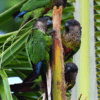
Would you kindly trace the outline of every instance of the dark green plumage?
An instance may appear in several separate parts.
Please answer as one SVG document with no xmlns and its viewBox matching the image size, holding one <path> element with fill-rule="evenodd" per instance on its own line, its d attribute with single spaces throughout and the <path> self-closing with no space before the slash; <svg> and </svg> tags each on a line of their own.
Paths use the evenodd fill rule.
<svg viewBox="0 0 100 100">
<path fill-rule="evenodd" d="M 50 17 L 44 16 L 46 17 L 42 17 L 35 21 L 35 23 L 33 25 L 33 29 L 31 33 L 29 35 L 26 42 L 26 50 L 28 57 L 29 62 L 31 66 L 33 69 L 33 76 L 31 73 L 32 78 L 30 80 L 29 78 L 31 77 L 29 77 L 22 82 L 26 83 L 24 82 L 29 82 L 34 80 L 39 77 L 40 74 L 42 76 L 42 80 L 44 89 L 44 91 L 46 94 L 47 97 L 47 88 L 46 77 L 46 73 L 48 68 L 49 56 L 49 49 L 50 51 L 49 47 L 52 43 L 51 44 L 52 40 L 51 42 L 51 37 L 47 36 L 45 36 L 47 29 L 48 31 L 49 26 L 53 25 L 52 24 L 52 20 L 51 22 Z M 48 43 L 46 42 L 49 41 Z"/>
<path fill-rule="evenodd" d="M 33 31 L 29 36 L 27 40 L 26 47 L 27 54 L 29 55 L 29 60 L 31 60 L 30 63 L 32 60 L 32 63 L 38 64 L 39 61 L 43 61 L 45 58 L 46 52 L 45 47 L 46 49 L 46 40 L 44 34 L 43 36 L 43 32 L 37 29 L 33 29 Z"/>
<path fill-rule="evenodd" d="M 53 25 L 52 24 L 52 22 L 49 17 L 45 16 L 46 17 L 39 18 L 38 21 L 37 19 L 33 25 L 33 27 L 32 31 L 29 35 L 26 42 L 26 50 L 28 57 L 30 65 L 32 66 L 35 71 L 37 70 L 35 69 L 39 69 L 36 67 L 39 67 L 41 65 L 42 66 L 41 62 L 45 60 L 46 62 L 49 58 L 48 57 L 49 53 L 48 55 L 48 50 L 46 50 L 46 41 L 50 40 L 51 39 L 47 36 L 45 36 L 47 29 L 48 31 L 49 26 Z M 39 65 L 37 65 L 38 63 Z"/>
</svg>

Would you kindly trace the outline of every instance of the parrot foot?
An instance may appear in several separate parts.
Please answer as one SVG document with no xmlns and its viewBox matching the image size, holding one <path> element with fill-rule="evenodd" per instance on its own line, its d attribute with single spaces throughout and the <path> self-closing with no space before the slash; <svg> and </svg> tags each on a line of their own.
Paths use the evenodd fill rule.
<svg viewBox="0 0 100 100">
<path fill-rule="evenodd" d="M 72 86 L 72 84 L 67 85 L 69 84 L 67 82 L 65 87 L 66 91 L 67 91 L 68 88 Z"/>
<path fill-rule="evenodd" d="M 54 28 L 53 30 L 52 28 L 49 33 L 49 36 L 53 36 L 55 32 Z"/>
</svg>

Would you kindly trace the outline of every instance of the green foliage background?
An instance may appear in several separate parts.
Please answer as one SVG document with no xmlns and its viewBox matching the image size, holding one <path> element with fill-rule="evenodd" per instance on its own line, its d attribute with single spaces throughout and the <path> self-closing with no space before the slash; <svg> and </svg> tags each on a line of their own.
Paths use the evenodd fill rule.
<svg viewBox="0 0 100 100">
<path fill-rule="evenodd" d="M 19 18 L 14 21 L 12 17 L 10 19 L 6 20 L 7 21 L 1 24 L 1 17 L 0 20 L 0 31 L 3 31 L 5 33 L 11 32 L 19 29 L 19 27 L 22 21 L 23 20 Z M 23 0 L 0 0 L 0 14 L 12 7 L 21 2 Z"/>
<path fill-rule="evenodd" d="M 98 100 L 100 100 L 100 0 L 94 0 L 94 16 L 95 24 L 94 22 L 95 28 L 95 36 L 96 44 L 95 42 L 96 52 L 95 50 L 96 54 L 96 62 L 97 76 L 97 81 L 98 95 Z"/>
<path fill-rule="evenodd" d="M 21 25 L 22 19 L 20 18 L 15 19 L 17 20 L 13 20 L 12 15 L 12 14 L 20 9 L 20 7 L 28 0 L 22 0 L 24 1 L 18 0 L 2 0 L 4 1 L 0 1 L 1 8 L 0 15 L 0 31 L 2 31 L 6 33 L 5 35 L 0 35 L 0 98 L 2 98 L 2 100 L 20 100 L 24 99 L 25 100 L 29 100 L 34 99 L 34 100 L 38 98 L 42 95 L 42 92 L 40 91 L 28 93 L 15 93 L 13 94 L 11 93 L 8 81 L 8 77 L 18 77 L 22 79 L 23 80 L 31 73 L 32 69 L 29 64 L 25 49 L 25 41 L 29 33 L 31 32 L 34 21 L 33 19 L 26 23 L 23 27 L 19 29 L 20 23 Z M 73 19 L 74 18 L 73 15 L 74 8 L 72 4 L 72 0 L 68 0 L 67 7 L 66 6 L 63 10 L 62 21 L 62 27 L 61 31 L 64 31 L 64 27 L 65 21 L 69 19 Z M 52 16 L 52 10 L 53 12 L 52 8 L 46 15 Z M 70 93 L 67 92 L 67 100 L 70 100 Z"/>
</svg>

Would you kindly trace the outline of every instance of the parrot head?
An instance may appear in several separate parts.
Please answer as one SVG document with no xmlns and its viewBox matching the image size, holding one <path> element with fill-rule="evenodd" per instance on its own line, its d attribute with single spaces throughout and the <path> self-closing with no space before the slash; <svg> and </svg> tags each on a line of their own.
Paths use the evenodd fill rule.
<svg viewBox="0 0 100 100">
<path fill-rule="evenodd" d="M 53 0 L 53 5 L 58 7 L 63 5 L 63 7 L 65 7 L 67 2 L 67 0 Z"/>
<path fill-rule="evenodd" d="M 66 84 L 68 81 L 68 84 L 71 84 L 71 82 L 75 82 L 78 71 L 78 69 L 77 65 L 72 62 L 68 62 L 65 66 L 65 76 Z"/>
<path fill-rule="evenodd" d="M 63 36 L 67 42 L 71 42 L 71 46 L 72 44 L 74 47 L 75 44 L 78 45 L 81 39 L 81 27 L 79 22 L 73 19 L 69 19 L 71 20 L 66 21 L 65 26 L 65 30 L 63 34 Z"/>
<path fill-rule="evenodd" d="M 42 17 L 37 20 L 36 21 L 33 25 L 33 27 L 35 27 L 42 31 L 45 35 L 46 33 L 46 32 L 51 25 L 52 27 L 52 21 L 51 20 L 52 18 L 48 16 L 43 16 L 45 17 Z"/>
<path fill-rule="evenodd" d="M 81 27 L 79 22 L 73 19 L 69 19 L 71 20 L 66 21 L 65 26 L 65 34 L 72 33 L 70 32 L 74 33 L 72 32 L 73 30 L 75 34 L 76 33 L 78 32 L 76 31 L 80 31 L 79 34 L 80 37 L 81 35 Z"/>
</svg>

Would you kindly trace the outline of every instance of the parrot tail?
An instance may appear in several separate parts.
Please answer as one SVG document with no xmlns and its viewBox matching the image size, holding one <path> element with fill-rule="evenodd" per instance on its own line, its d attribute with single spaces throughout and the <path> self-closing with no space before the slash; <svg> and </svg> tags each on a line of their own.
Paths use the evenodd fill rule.
<svg viewBox="0 0 100 100">
<path fill-rule="evenodd" d="M 25 11 L 21 12 L 19 11 L 17 12 L 12 15 L 14 20 L 18 17 L 23 17 L 24 14 L 28 12 L 29 11 Z"/>
<path fill-rule="evenodd" d="M 22 83 L 10 85 L 10 88 L 12 92 L 32 92 L 35 91 L 33 92 L 40 90 L 40 86 L 38 85 L 37 84 L 34 88 L 30 88 L 36 83 L 32 82 L 27 82 L 29 83 Z"/>
<path fill-rule="evenodd" d="M 32 63 L 33 71 L 34 72 L 30 73 L 30 75 L 26 76 L 28 77 L 24 79 L 23 82 L 24 83 L 33 81 L 38 78 L 39 74 L 40 76 L 41 65 L 42 67 L 42 62 L 41 61 L 36 65 L 31 62 Z"/>
<path fill-rule="evenodd" d="M 40 75 L 40 71 L 42 64 L 41 60 L 37 65 L 37 67 L 36 74 L 39 75 Z"/>
<path fill-rule="evenodd" d="M 23 83 L 32 82 L 37 78 L 33 73 L 32 71 L 23 81 Z"/>
</svg>

